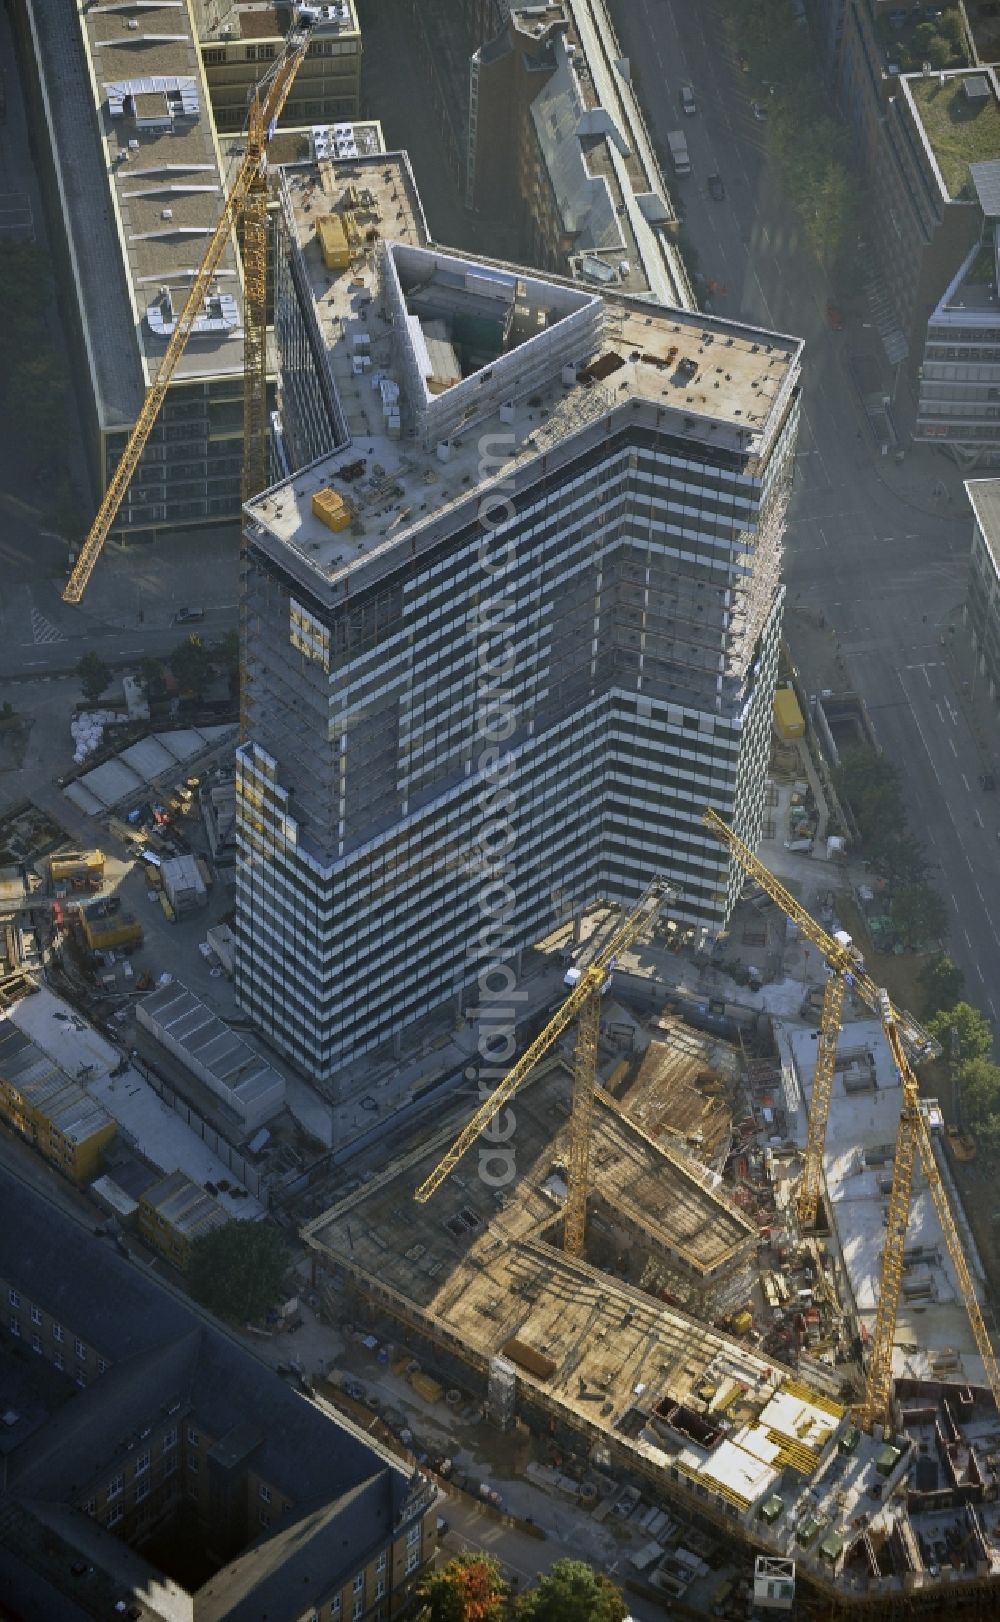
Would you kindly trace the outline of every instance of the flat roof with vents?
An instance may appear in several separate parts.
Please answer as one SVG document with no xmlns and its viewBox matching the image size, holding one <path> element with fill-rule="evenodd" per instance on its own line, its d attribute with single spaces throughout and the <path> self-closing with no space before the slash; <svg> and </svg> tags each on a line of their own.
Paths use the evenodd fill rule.
<svg viewBox="0 0 1000 1622">
<path fill-rule="evenodd" d="M 247 504 L 248 534 L 309 586 L 342 595 L 348 575 L 364 583 L 390 568 L 399 548 L 436 518 L 457 524 L 483 492 L 480 444 L 489 434 L 503 435 L 507 458 L 499 477 L 529 480 L 529 465 L 638 399 L 664 411 L 663 429 L 743 456 L 765 447 L 781 420 L 798 382 L 802 341 L 715 316 L 599 293 L 584 283 L 426 245 L 426 229 L 408 166 L 387 158 L 290 165 L 282 173 L 282 200 L 351 440 L 343 449 L 322 458 Z M 339 274 L 325 265 L 316 234 L 318 216 L 341 208 L 350 188 L 369 199 L 358 211 L 365 249 Z M 427 400 L 426 365 L 438 385 L 426 334 L 446 334 L 461 360 L 462 376 Z M 340 487 L 355 513 L 350 529 L 334 534 L 311 511 L 316 490 Z"/>
</svg>

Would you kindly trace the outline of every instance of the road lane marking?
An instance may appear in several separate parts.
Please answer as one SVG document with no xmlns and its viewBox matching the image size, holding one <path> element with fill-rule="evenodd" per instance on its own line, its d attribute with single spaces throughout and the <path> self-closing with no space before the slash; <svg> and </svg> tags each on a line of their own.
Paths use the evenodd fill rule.
<svg viewBox="0 0 1000 1622">
<path fill-rule="evenodd" d="M 944 716 L 939 703 L 935 700 L 935 707 L 942 725 L 944 724 Z"/>
<path fill-rule="evenodd" d="M 968 792 L 972 792 L 966 775 L 963 770 L 961 774 L 963 782 Z"/>
<path fill-rule="evenodd" d="M 957 748 L 953 738 L 949 737 L 948 741 L 952 751 L 957 759 Z"/>
</svg>

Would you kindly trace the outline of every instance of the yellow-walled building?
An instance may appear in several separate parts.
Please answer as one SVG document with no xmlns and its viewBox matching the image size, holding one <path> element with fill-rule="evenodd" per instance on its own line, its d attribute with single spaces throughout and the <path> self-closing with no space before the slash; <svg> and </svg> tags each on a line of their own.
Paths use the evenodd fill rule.
<svg viewBox="0 0 1000 1622">
<path fill-rule="evenodd" d="M 64 1173 L 81 1182 L 89 1182 L 103 1171 L 105 1150 L 115 1136 L 116 1125 L 112 1117 L 58 1066 L 9 1019 L 0 1020 L 0 1115 Z"/>
<path fill-rule="evenodd" d="M 230 1219 L 214 1197 L 180 1170 L 175 1170 L 143 1192 L 139 1201 L 138 1222 L 140 1232 L 144 1239 L 181 1270 L 187 1269 L 192 1241 L 213 1230 L 225 1225 Z"/>
</svg>

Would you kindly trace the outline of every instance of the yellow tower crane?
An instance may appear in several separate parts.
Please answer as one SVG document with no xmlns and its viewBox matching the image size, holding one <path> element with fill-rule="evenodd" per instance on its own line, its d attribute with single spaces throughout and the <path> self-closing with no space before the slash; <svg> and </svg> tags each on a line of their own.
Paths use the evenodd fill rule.
<svg viewBox="0 0 1000 1622">
<path fill-rule="evenodd" d="M 880 1287 L 864 1396 L 859 1416 L 862 1426 L 870 1431 L 876 1423 L 891 1429 L 892 1353 L 904 1266 L 905 1245 L 916 1157 L 919 1153 L 994 1401 L 1000 1412 L 1000 1370 L 979 1305 L 973 1280 L 936 1162 L 927 1123 L 920 1106 L 918 1083 L 912 1072 L 898 1019 L 885 991 L 878 992 L 878 1012 L 899 1075 L 903 1100 L 896 1140 L 892 1181 L 883 1246 Z"/>
<path fill-rule="evenodd" d="M 569 1139 L 568 1189 L 564 1218 L 564 1249 L 576 1258 L 584 1255 L 593 1101 L 596 1086 L 601 997 L 615 958 L 634 943 L 646 927 L 653 923 L 673 892 L 662 878 L 655 878 L 645 890 L 633 910 L 603 944 L 551 1020 L 466 1125 L 442 1160 L 414 1193 L 419 1203 L 428 1201 L 566 1028 L 576 1019 L 577 1029 Z"/>
<path fill-rule="evenodd" d="M 829 971 L 820 1018 L 820 1033 L 810 1101 L 806 1145 L 797 1203 L 799 1222 L 804 1228 L 814 1224 L 819 1202 L 823 1155 L 845 990 L 850 985 L 872 1012 L 879 1016 L 881 990 L 865 972 L 862 957 L 847 935 L 831 936 L 821 927 L 739 837 L 713 810 L 705 809 L 702 822 L 728 847 L 743 870 L 767 893 L 820 952 Z M 902 1042 L 916 1060 L 936 1056 L 941 1048 L 911 1015 L 893 1009 L 893 1017 Z"/>
<path fill-rule="evenodd" d="M 167 391 L 234 229 L 240 232 L 244 279 L 244 433 L 242 494 L 246 501 L 266 484 L 267 413 L 266 405 L 267 145 L 308 47 L 309 27 L 290 32 L 262 100 L 259 86 L 255 89 L 249 110 L 245 152 L 229 190 L 221 213 L 150 388 L 62 594 L 65 602 L 79 604 L 139 463 Z"/>
</svg>

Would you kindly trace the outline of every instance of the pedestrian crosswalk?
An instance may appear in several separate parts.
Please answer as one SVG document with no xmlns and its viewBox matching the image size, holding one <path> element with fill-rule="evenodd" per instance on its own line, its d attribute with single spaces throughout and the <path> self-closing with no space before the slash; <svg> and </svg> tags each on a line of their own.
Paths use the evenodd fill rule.
<svg viewBox="0 0 1000 1622">
<path fill-rule="evenodd" d="M 37 644 L 42 644 L 59 642 L 66 640 L 59 629 L 45 616 L 38 609 L 32 608 L 31 613 L 31 622 L 33 642 Z"/>
</svg>

